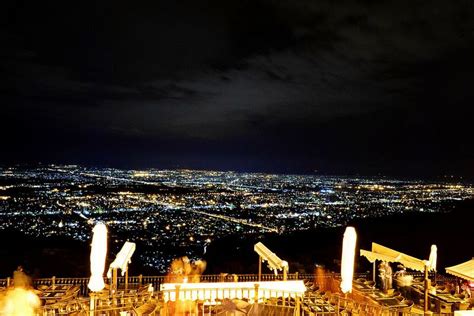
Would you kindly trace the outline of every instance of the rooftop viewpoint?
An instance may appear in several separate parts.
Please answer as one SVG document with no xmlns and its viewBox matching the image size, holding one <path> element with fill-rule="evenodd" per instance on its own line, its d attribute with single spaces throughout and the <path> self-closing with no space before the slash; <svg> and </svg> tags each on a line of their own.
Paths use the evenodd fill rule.
<svg viewBox="0 0 474 316">
<path fill-rule="evenodd" d="M 474 288 L 474 258 L 450 267 L 438 267 L 438 247 L 432 244 L 427 259 L 420 259 L 373 242 L 370 249 L 356 251 L 357 233 L 354 227 L 347 227 L 342 238 L 342 252 L 340 258 L 340 271 L 331 271 L 319 266 L 315 267 L 313 273 L 303 274 L 291 271 L 291 264 L 281 258 L 261 242 L 254 244 L 254 256 L 258 263 L 258 273 L 244 275 L 224 273 L 216 275 L 205 274 L 206 262 L 202 260 L 193 261 L 186 257 L 173 260 L 166 276 L 129 276 L 129 265 L 132 261 L 136 246 L 134 242 L 125 242 L 113 260 L 108 260 L 111 255 L 108 251 L 108 229 L 104 223 L 97 223 L 93 229 L 90 253 L 90 277 L 76 278 L 56 277 L 31 279 L 20 266 L 14 271 L 13 276 L 2 280 L 1 299 L 1 312 L 5 315 L 234 315 L 389 315 L 401 313 L 408 315 L 469 314 L 474 308 L 472 292 Z M 355 273 L 355 263 L 360 260 L 368 260 L 373 266 L 373 270 L 365 273 Z"/>
</svg>

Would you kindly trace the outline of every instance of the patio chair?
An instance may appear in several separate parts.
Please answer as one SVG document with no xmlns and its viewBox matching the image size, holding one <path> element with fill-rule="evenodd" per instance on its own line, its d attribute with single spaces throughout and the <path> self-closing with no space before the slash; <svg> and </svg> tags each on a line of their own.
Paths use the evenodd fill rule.
<svg viewBox="0 0 474 316">
<path fill-rule="evenodd" d="M 459 310 L 468 310 L 470 305 L 470 303 L 468 302 L 463 302 L 459 303 L 459 307 L 458 305 Z"/>
<path fill-rule="evenodd" d="M 401 295 L 402 294 L 398 291 L 395 291 L 395 290 L 388 295 L 391 297 L 396 297 Z"/>
<path fill-rule="evenodd" d="M 308 289 L 314 292 L 318 291 L 320 288 L 317 284 L 312 284 L 310 288 Z"/>
<path fill-rule="evenodd" d="M 459 298 L 463 300 L 465 299 L 465 295 L 463 294 L 454 294 L 454 297 Z"/>
<path fill-rule="evenodd" d="M 66 291 L 67 295 L 68 294 L 76 295 L 77 296 L 80 290 L 80 287 L 77 285 L 75 285 L 73 286 Z"/>
<path fill-rule="evenodd" d="M 428 310 L 432 311 L 433 310 L 437 307 L 436 306 L 432 301 L 432 300 L 429 299 L 428 308 Z M 420 299 L 419 300 L 419 304 L 423 309 L 424 307 L 424 299 L 422 298 Z"/>
<path fill-rule="evenodd" d="M 76 297 L 76 295 L 75 295 L 69 294 L 71 295 L 65 295 L 53 302 L 52 300 L 50 304 L 45 305 L 45 307 L 48 311 L 52 311 L 54 315 L 59 314 L 67 314 L 74 311 L 78 310 L 79 307 L 77 305 L 75 301 Z"/>
<path fill-rule="evenodd" d="M 451 314 L 452 312 L 452 304 L 442 303 L 440 303 L 440 314 Z"/>
<path fill-rule="evenodd" d="M 305 306 L 302 307 L 303 313 L 303 315 L 308 316 L 314 316 L 315 314 L 311 311 L 309 307 Z"/>
<path fill-rule="evenodd" d="M 408 306 L 399 309 L 399 310 L 402 314 L 403 315 L 410 315 L 411 313 L 411 311 L 414 305 L 414 302 L 410 300 L 403 300 L 403 303 Z"/>
<path fill-rule="evenodd" d="M 405 300 L 406 300 L 402 295 L 398 295 L 393 297 L 394 298 L 398 301 L 401 302 Z"/>
<path fill-rule="evenodd" d="M 38 290 L 43 291 L 48 289 L 50 287 L 47 285 L 40 285 L 36 288 L 38 288 Z"/>
<path fill-rule="evenodd" d="M 146 315 L 153 316 L 158 314 L 159 308 L 158 309 L 159 305 L 155 302 L 147 302 L 137 307 L 133 307 L 133 311 L 135 312 L 137 316 L 142 316 Z"/>
</svg>

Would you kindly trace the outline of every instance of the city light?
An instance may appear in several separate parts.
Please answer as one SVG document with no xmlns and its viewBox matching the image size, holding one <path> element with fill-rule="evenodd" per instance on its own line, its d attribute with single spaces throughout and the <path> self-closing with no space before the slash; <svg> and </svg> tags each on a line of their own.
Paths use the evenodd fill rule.
<svg viewBox="0 0 474 316">
<path fill-rule="evenodd" d="M 109 229 L 113 229 L 115 236 L 114 243 L 122 244 L 131 239 L 141 245 L 139 257 L 144 264 L 165 273 L 175 254 L 166 249 L 177 249 L 188 256 L 200 258 L 208 250 L 209 243 L 234 234 L 241 236 L 248 234 L 274 233 L 283 234 L 314 229 L 338 227 L 354 220 L 414 213 L 434 213 L 443 211 L 443 205 L 466 200 L 474 196 L 473 185 L 416 181 L 404 181 L 384 178 L 336 177 L 308 175 L 279 175 L 210 171 L 176 170 L 158 170 L 152 169 L 139 171 L 146 179 L 135 176 L 138 171 L 109 168 L 92 168 L 56 165 L 31 168 L 0 168 L 0 179 L 9 184 L 0 186 L 0 229 L 19 231 L 34 238 L 61 237 L 85 242 L 89 240 L 90 226 L 97 222 L 106 223 Z"/>
</svg>

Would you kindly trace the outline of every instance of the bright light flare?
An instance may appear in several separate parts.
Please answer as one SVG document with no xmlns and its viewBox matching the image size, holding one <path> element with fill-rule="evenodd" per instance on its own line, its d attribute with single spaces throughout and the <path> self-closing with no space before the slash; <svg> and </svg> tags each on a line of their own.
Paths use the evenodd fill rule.
<svg viewBox="0 0 474 316">
<path fill-rule="evenodd" d="M 341 262 L 341 279 L 342 277 L 341 285 L 341 289 L 343 293 L 348 293 L 352 292 L 352 286 L 354 270 L 355 248 L 357 239 L 357 235 L 354 227 L 347 227 L 344 234 L 343 243 L 342 257 Z"/>
<path fill-rule="evenodd" d="M 37 315 L 38 309 L 41 304 L 40 300 L 36 294 L 31 290 L 21 288 L 8 289 L 1 301 L 0 315 L 19 316 L 32 316 Z"/>
<path fill-rule="evenodd" d="M 99 223 L 95 225 L 93 231 L 93 235 L 91 252 L 90 256 L 91 270 L 91 277 L 88 286 L 90 290 L 95 292 L 100 291 L 105 287 L 104 279 L 103 278 L 103 274 L 105 267 L 105 262 L 107 250 L 107 229 L 104 223 Z"/>
</svg>

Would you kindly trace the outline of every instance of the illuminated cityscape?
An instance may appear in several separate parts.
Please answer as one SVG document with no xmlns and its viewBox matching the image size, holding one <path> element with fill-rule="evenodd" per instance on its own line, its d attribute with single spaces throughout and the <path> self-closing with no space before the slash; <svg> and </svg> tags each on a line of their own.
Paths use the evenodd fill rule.
<svg viewBox="0 0 474 316">
<path fill-rule="evenodd" d="M 215 240 L 232 234 L 275 233 L 282 234 L 309 229 L 342 226 L 352 220 L 360 218 L 382 217 L 387 215 L 418 212 L 444 212 L 449 203 L 472 198 L 474 194 L 474 187 L 468 184 L 394 180 L 383 178 L 369 178 L 290 175 L 183 170 L 131 170 L 87 168 L 78 166 L 59 166 L 51 165 L 31 168 L 12 167 L 0 169 L 0 203 L 1 229 L 17 230 L 33 237 L 65 237 L 86 242 L 90 239 L 91 226 L 97 222 L 104 222 L 113 234 L 113 242 L 118 248 L 126 239 L 140 243 L 140 258 L 145 264 L 165 273 L 172 259 L 180 255 L 198 258 L 204 254 L 208 245 Z"/>
<path fill-rule="evenodd" d="M 382 1 L 360 0 L 334 1 L 217 0 L 143 1 L 5 1 L 0 12 L 2 19 L 0 65 L 1 142 L 0 149 L 0 315 L 19 316 L 80 315 L 150 315 L 375 316 L 410 315 L 455 316 L 474 315 L 474 255 L 473 251 L 474 149 L 472 138 L 474 53 L 474 1 Z"/>
</svg>

